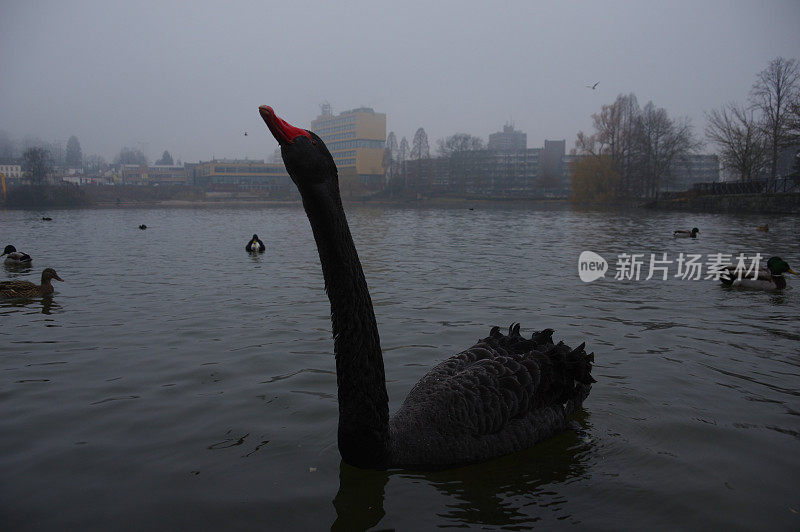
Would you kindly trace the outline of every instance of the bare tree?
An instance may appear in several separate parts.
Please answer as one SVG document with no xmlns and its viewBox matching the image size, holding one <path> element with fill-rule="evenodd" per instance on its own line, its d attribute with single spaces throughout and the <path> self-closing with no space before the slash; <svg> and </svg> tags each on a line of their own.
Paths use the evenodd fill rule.
<svg viewBox="0 0 800 532">
<path fill-rule="evenodd" d="M 130 164 L 147 165 L 148 163 L 146 156 L 140 151 L 142 150 L 123 147 L 114 159 L 114 164 Z"/>
<path fill-rule="evenodd" d="M 424 129 L 421 127 L 416 131 L 413 140 L 409 159 L 421 159 L 430 157 L 430 152 L 428 138 Z"/>
<path fill-rule="evenodd" d="M 674 163 L 699 147 L 699 143 L 695 140 L 690 120 L 686 118 L 675 120 L 670 119 L 665 109 L 656 107 L 651 101 L 642 110 L 637 122 L 635 144 L 640 166 L 639 171 L 643 179 L 643 192 L 646 197 L 657 197 L 666 178 L 670 173 Z"/>
<path fill-rule="evenodd" d="M 796 100 L 800 91 L 800 71 L 796 60 L 779 57 L 770 61 L 767 68 L 760 72 L 750 92 L 750 104 L 761 113 L 761 125 L 766 137 L 770 167 L 770 178 L 775 179 L 777 171 L 778 157 L 780 150 L 791 145 L 793 140 L 790 128 L 790 109 L 792 102 Z"/>
<path fill-rule="evenodd" d="M 444 139 L 437 140 L 437 151 L 440 156 L 444 157 L 448 157 L 454 153 L 466 151 L 483 150 L 485 146 L 482 139 L 465 133 L 457 133 Z"/>
<path fill-rule="evenodd" d="M 787 126 L 788 130 L 788 142 L 792 145 L 800 144 L 800 89 L 791 100 L 788 106 Z"/>
<path fill-rule="evenodd" d="M 594 132 L 591 136 L 579 131 L 576 142 L 576 148 L 579 153 L 601 157 L 607 157 L 620 177 L 616 182 L 619 188 L 617 196 L 639 196 L 640 190 L 637 173 L 633 161 L 634 141 L 636 122 L 641 114 L 636 97 L 633 93 L 626 95 L 619 94 L 614 103 L 602 106 L 600 113 L 592 115 Z M 608 161 L 604 160 L 603 164 L 608 165 Z"/>
<path fill-rule="evenodd" d="M 161 158 L 154 163 L 156 165 L 162 165 L 173 166 L 174 162 L 172 157 L 170 153 L 166 150 L 163 153 Z"/>
<path fill-rule="evenodd" d="M 406 178 L 407 177 L 405 164 L 408 157 L 410 151 L 408 142 L 405 136 L 401 140 L 398 150 L 398 163 L 401 176 L 404 182 L 404 187 L 407 187 L 407 183 Z"/>
<path fill-rule="evenodd" d="M 101 156 L 95 154 L 89 155 L 83 158 L 84 171 L 88 174 L 96 174 L 106 169 L 108 165 L 105 159 Z"/>
<path fill-rule="evenodd" d="M 47 176 L 52 167 L 49 153 L 46 149 L 39 147 L 35 147 L 26 149 L 23 155 L 23 162 L 26 173 L 32 184 L 37 185 L 44 184 Z"/>
<path fill-rule="evenodd" d="M 9 159 L 13 158 L 15 149 L 14 148 L 14 142 L 4 130 L 0 130 L 0 159 Z"/>
<path fill-rule="evenodd" d="M 767 150 L 764 133 L 754 117 L 754 110 L 733 103 L 729 103 L 718 109 L 706 114 L 707 124 L 705 131 L 706 137 L 718 147 L 723 168 L 738 174 L 741 181 L 745 181 L 753 179 L 764 169 Z"/>
<path fill-rule="evenodd" d="M 73 168 L 82 168 L 83 158 L 80 144 L 76 136 L 72 135 L 68 140 L 66 146 L 65 162 L 68 167 Z"/>
<path fill-rule="evenodd" d="M 387 181 L 391 179 L 396 172 L 396 165 L 398 146 L 395 133 L 393 131 L 388 134 L 384 151 L 384 168 Z"/>
</svg>

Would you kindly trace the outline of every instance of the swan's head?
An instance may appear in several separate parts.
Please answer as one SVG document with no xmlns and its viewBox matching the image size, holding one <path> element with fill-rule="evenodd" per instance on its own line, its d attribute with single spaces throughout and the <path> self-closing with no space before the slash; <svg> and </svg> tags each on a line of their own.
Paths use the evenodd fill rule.
<svg viewBox="0 0 800 532">
<path fill-rule="evenodd" d="M 767 267 L 770 272 L 774 275 L 781 275 L 786 272 L 791 273 L 796 275 L 800 275 L 796 272 L 790 268 L 789 264 L 780 257 L 771 257 L 767 263 Z"/>
<path fill-rule="evenodd" d="M 272 108 L 268 106 L 259 106 L 259 113 L 273 135 L 280 145 L 282 157 L 286 168 L 292 179 L 298 187 L 320 183 L 330 179 L 337 180 L 337 171 L 335 163 L 330 153 L 322 140 L 314 133 L 291 125 L 277 116 Z"/>
</svg>

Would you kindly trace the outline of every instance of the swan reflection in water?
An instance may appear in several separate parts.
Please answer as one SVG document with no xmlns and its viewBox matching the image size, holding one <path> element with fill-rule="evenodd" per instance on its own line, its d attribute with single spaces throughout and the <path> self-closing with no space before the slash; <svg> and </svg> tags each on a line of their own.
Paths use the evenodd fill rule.
<svg viewBox="0 0 800 532">
<path fill-rule="evenodd" d="M 577 431 L 569 430 L 526 450 L 478 464 L 435 472 L 387 471 L 364 470 L 340 462 L 339 490 L 332 502 L 338 515 L 330 530 L 365 530 L 378 526 L 386 514 L 384 507 L 386 486 L 391 478 L 395 477 L 429 484 L 450 500 L 445 506 L 449 511 L 436 514 L 448 522 L 446 526 L 478 525 L 492 527 L 529 526 L 538 521 L 569 520 L 569 514 L 562 514 L 569 501 L 556 487 L 586 477 L 588 473 L 591 444 L 585 440 L 591 431 L 588 413 L 584 412 L 574 419 L 580 427 Z"/>
</svg>

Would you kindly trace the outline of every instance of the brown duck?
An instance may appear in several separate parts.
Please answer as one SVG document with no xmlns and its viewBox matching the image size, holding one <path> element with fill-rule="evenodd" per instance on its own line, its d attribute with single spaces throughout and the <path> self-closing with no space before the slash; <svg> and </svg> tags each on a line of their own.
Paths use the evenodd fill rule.
<svg viewBox="0 0 800 532">
<path fill-rule="evenodd" d="M 0 295 L 9 298 L 23 298 L 38 297 L 52 294 L 54 291 L 51 280 L 63 281 L 53 268 L 46 268 L 42 273 L 40 286 L 32 282 L 23 280 L 18 280 L 4 281 L 0 282 Z"/>
</svg>

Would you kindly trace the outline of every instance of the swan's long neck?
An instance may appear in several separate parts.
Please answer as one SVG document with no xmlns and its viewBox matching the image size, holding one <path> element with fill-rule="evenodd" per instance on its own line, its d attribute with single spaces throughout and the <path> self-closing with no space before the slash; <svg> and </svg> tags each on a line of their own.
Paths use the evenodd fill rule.
<svg viewBox="0 0 800 532">
<path fill-rule="evenodd" d="M 338 443 L 342 457 L 349 464 L 366 467 L 375 467 L 387 464 L 389 451 L 388 404 L 383 361 L 376 321 L 370 296 L 361 265 L 347 222 L 335 180 L 303 187 L 300 191 L 316 242 L 322 267 L 326 289 L 331 305 L 331 317 L 336 361 L 339 409 Z"/>
</svg>

